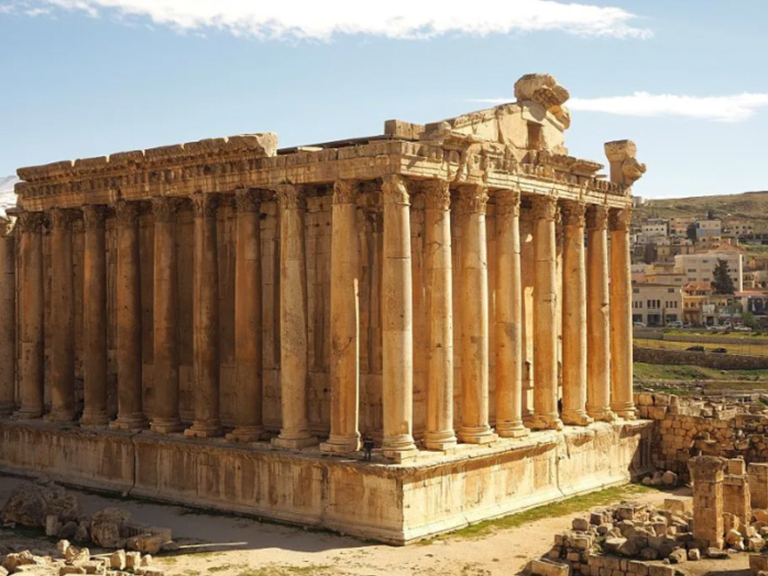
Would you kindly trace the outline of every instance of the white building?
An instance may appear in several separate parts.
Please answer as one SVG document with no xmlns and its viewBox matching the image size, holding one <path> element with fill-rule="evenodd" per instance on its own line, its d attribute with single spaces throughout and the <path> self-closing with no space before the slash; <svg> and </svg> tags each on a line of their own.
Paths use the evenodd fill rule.
<svg viewBox="0 0 768 576">
<path fill-rule="evenodd" d="M 710 252 L 712 253 L 683 254 L 675 256 L 675 272 L 686 274 L 686 282 L 702 282 L 711 283 L 714 279 L 714 269 L 719 259 L 727 260 L 729 273 L 734 282 L 737 293 L 743 291 L 743 255 L 736 252 Z"/>
<path fill-rule="evenodd" d="M 653 219 L 649 219 L 642 224 L 641 233 L 645 238 L 666 237 L 668 234 L 668 225 L 667 220 L 655 218 Z"/>
<path fill-rule="evenodd" d="M 682 286 L 678 285 L 659 283 L 635 282 L 632 286 L 632 309 L 633 323 L 638 322 L 650 327 L 657 326 L 665 326 L 672 322 L 683 322 L 683 293 Z"/>
</svg>

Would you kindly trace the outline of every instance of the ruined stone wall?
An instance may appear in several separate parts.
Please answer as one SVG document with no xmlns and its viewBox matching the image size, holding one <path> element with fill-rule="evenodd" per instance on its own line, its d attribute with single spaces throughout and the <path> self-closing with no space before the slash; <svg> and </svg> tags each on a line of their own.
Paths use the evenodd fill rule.
<svg viewBox="0 0 768 576">
<path fill-rule="evenodd" d="M 715 369 L 726 370 L 749 369 L 768 369 L 768 357 L 749 356 L 730 354 L 716 354 L 696 352 L 689 352 L 682 350 L 668 350 L 653 348 L 633 347 L 633 358 L 635 362 L 654 364 L 677 365 L 697 365 Z"/>
</svg>

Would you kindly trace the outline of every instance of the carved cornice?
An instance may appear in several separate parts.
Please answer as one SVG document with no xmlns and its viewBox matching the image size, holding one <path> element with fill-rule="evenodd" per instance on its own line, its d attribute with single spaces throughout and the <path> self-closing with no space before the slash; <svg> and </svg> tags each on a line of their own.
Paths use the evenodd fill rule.
<svg viewBox="0 0 768 576">
<path fill-rule="evenodd" d="M 350 180 L 338 180 L 334 182 L 333 189 L 333 195 L 332 200 L 333 204 L 355 204 L 360 191 L 360 185 L 358 181 Z"/>
<path fill-rule="evenodd" d="M 609 227 L 611 231 L 622 231 L 626 232 L 630 229 L 631 221 L 631 209 L 627 208 L 622 209 L 611 209 L 609 212 Z"/>
<path fill-rule="evenodd" d="M 555 221 L 557 214 L 557 200 L 555 197 L 545 196 L 534 196 L 532 199 L 532 218 L 535 220 L 546 220 Z"/>
<path fill-rule="evenodd" d="M 135 225 L 138 221 L 141 207 L 138 202 L 120 200 L 114 203 L 114 210 L 118 224 L 123 225 Z"/>
<path fill-rule="evenodd" d="M 382 194 L 382 201 L 385 205 L 389 204 L 410 205 L 410 198 L 405 178 L 399 175 L 388 175 L 383 178 L 382 186 L 381 190 Z"/>
<path fill-rule="evenodd" d="M 196 193 L 191 196 L 194 218 L 212 218 L 216 217 L 217 211 L 219 204 L 219 199 L 218 195 L 207 193 Z"/>
<path fill-rule="evenodd" d="M 181 198 L 169 197 L 154 197 L 152 200 L 152 210 L 155 222 L 161 222 L 170 223 L 174 222 L 178 213 L 181 208 L 182 202 Z"/>
<path fill-rule="evenodd" d="M 242 189 L 236 191 L 235 198 L 235 206 L 238 213 L 259 213 L 260 211 L 262 200 L 262 193 L 255 189 Z"/>
<path fill-rule="evenodd" d="M 20 214 L 18 220 L 21 233 L 37 233 L 41 231 L 46 222 L 46 215 L 42 212 L 37 212 L 25 211 Z"/>
<path fill-rule="evenodd" d="M 605 230 L 606 228 L 608 216 L 608 211 L 606 207 L 601 205 L 592 205 L 588 207 L 586 214 L 586 220 L 587 228 L 591 230 Z"/>
<path fill-rule="evenodd" d="M 426 180 L 420 183 L 419 188 L 424 200 L 425 208 L 435 210 L 448 210 L 450 206 L 450 186 L 448 181 L 435 179 L 433 180 Z"/>
<path fill-rule="evenodd" d="M 306 207 L 306 200 L 302 192 L 302 187 L 297 185 L 287 184 L 276 186 L 275 189 L 275 193 L 281 210 L 304 210 Z"/>
<path fill-rule="evenodd" d="M 476 214 L 485 214 L 489 197 L 486 188 L 480 185 L 464 185 L 459 188 L 458 195 L 458 199 L 455 205 L 455 210 L 459 215 Z"/>
<path fill-rule="evenodd" d="M 107 207 L 103 205 L 86 205 L 82 207 L 83 215 L 84 228 L 86 231 L 97 230 L 104 230 L 108 211 Z"/>
<path fill-rule="evenodd" d="M 69 230 L 72 224 L 80 218 L 80 211 L 72 209 L 54 208 L 49 211 L 51 224 L 53 229 L 62 230 Z"/>
<path fill-rule="evenodd" d="M 496 215 L 509 215 L 519 217 L 520 215 L 520 208 L 521 194 L 516 191 L 509 191 L 505 190 L 495 194 L 496 204 Z"/>
<path fill-rule="evenodd" d="M 582 202 L 568 201 L 561 202 L 561 212 L 563 225 L 568 226 L 572 225 L 579 226 L 584 226 L 586 211 L 586 204 Z"/>
</svg>

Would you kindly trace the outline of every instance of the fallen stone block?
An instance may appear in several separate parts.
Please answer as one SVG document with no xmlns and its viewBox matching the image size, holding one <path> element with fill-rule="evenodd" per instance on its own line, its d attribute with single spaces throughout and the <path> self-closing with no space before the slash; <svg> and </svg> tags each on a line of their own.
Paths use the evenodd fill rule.
<svg viewBox="0 0 768 576">
<path fill-rule="evenodd" d="M 572 522 L 572 529 L 578 531 L 584 531 L 582 532 L 588 531 L 590 527 L 590 523 L 588 519 L 581 517 L 577 517 Z"/>
<path fill-rule="evenodd" d="M 697 561 L 701 559 L 701 554 L 699 549 L 697 548 L 693 548 L 688 550 L 688 560 L 691 561 Z"/>
<path fill-rule="evenodd" d="M 546 559 L 534 559 L 531 564 L 531 574 L 534 576 L 570 576 L 571 570 L 570 566 L 564 563 L 556 562 Z"/>
<path fill-rule="evenodd" d="M 679 549 L 673 551 L 669 556 L 670 563 L 675 564 L 683 563 L 687 560 L 688 556 L 686 550 L 682 548 L 677 548 Z"/>
<path fill-rule="evenodd" d="M 768 556 L 763 554 L 753 554 L 749 556 L 749 564 L 750 570 L 753 576 L 755 576 L 761 571 L 768 571 Z"/>
<path fill-rule="evenodd" d="M 125 565 L 126 569 L 134 570 L 140 567 L 141 556 L 141 552 L 125 552 Z"/>
<path fill-rule="evenodd" d="M 110 568 L 117 570 L 124 570 L 126 566 L 126 552 L 123 550 L 118 550 L 110 555 Z"/>
</svg>

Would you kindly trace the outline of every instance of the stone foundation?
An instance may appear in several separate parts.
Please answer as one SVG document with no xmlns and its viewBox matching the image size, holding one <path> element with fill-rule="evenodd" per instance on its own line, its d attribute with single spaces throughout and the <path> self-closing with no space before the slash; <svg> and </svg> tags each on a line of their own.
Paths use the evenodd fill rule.
<svg viewBox="0 0 768 576">
<path fill-rule="evenodd" d="M 585 428 L 567 427 L 562 431 L 541 431 L 522 439 L 502 439 L 484 446 L 461 445 L 447 454 L 423 452 L 405 464 L 389 464 L 375 452 L 372 464 L 359 459 L 323 456 L 317 447 L 295 452 L 276 450 L 264 442 L 241 446 L 220 440 L 199 440 L 113 430 L 68 429 L 41 422 L 0 421 L 0 471 L 33 475 L 43 474 L 59 482 L 87 488 L 118 492 L 160 501 L 233 512 L 332 530 L 395 544 L 405 544 L 477 522 L 609 486 L 621 484 L 650 470 L 650 422 L 640 421 L 616 424 L 598 423 Z"/>
</svg>

